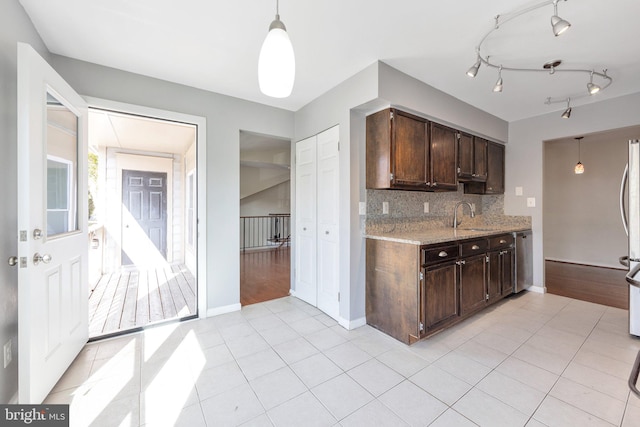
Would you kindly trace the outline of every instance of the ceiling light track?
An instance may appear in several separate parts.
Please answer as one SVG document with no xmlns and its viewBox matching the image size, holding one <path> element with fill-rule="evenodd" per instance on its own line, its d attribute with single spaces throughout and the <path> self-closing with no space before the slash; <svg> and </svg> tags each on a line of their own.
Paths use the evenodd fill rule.
<svg viewBox="0 0 640 427">
<path fill-rule="evenodd" d="M 502 72 L 543 72 L 552 75 L 556 73 L 587 74 L 589 78 L 586 91 L 557 97 L 546 97 L 545 104 L 565 103 L 569 99 L 573 100 L 594 95 L 610 86 L 614 80 L 607 73 L 606 68 L 599 73 L 592 69 L 570 69 L 556 68 L 563 62 L 559 60 L 553 60 L 546 63 L 540 68 L 510 66 L 491 62 L 489 55 L 483 55 L 482 50 L 483 45 L 487 38 L 509 21 L 548 5 L 553 5 L 554 13 L 551 18 L 552 33 L 557 37 L 566 32 L 572 26 L 569 22 L 559 17 L 558 12 L 558 3 L 565 0 L 548 0 L 523 9 L 496 16 L 494 27 L 483 36 L 476 48 L 476 62 L 467 70 L 467 75 L 472 78 L 476 76 L 481 66 L 498 69 L 498 82 L 494 87 L 493 92 L 501 92 L 503 87 L 502 82 Z M 600 79 L 597 84 L 593 81 L 594 76 Z"/>
</svg>

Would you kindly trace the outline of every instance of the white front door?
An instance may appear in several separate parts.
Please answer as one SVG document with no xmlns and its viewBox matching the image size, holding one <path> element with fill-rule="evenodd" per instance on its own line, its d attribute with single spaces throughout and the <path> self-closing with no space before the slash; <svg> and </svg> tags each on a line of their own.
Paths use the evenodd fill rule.
<svg viewBox="0 0 640 427">
<path fill-rule="evenodd" d="M 339 154 L 338 150 L 339 136 L 339 127 L 336 126 L 317 135 L 317 249 L 318 253 L 317 272 L 317 307 L 335 319 L 339 317 L 339 179 Z"/>
<path fill-rule="evenodd" d="M 19 321 L 19 403 L 40 404 L 80 351 L 88 339 L 88 283 L 87 278 L 88 256 L 87 203 L 87 107 L 84 101 L 37 53 L 30 45 L 18 43 L 18 212 L 19 290 L 18 297 Z"/>
</svg>

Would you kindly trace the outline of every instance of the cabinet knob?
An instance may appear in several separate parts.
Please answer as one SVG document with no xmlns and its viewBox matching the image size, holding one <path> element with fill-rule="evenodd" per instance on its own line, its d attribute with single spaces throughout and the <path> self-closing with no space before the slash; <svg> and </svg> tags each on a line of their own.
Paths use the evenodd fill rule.
<svg viewBox="0 0 640 427">
<path fill-rule="evenodd" d="M 437 182 L 434 182 L 430 185 L 433 187 L 437 186 Z"/>
<path fill-rule="evenodd" d="M 502 239 L 498 242 L 501 244 L 506 244 L 507 242 L 506 240 Z"/>
<path fill-rule="evenodd" d="M 447 257 L 448 255 L 449 254 L 445 251 L 440 251 L 438 255 L 440 257 Z"/>
</svg>

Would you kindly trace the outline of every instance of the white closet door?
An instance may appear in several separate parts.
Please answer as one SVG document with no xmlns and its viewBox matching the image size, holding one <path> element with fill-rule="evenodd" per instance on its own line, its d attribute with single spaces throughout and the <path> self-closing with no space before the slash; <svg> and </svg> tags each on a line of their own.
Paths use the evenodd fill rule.
<svg viewBox="0 0 640 427">
<path fill-rule="evenodd" d="M 339 303 L 338 299 L 339 291 L 339 159 L 338 154 L 339 128 L 336 126 L 317 135 L 317 262 L 317 307 L 333 318 L 338 318 L 339 312 Z"/>
<path fill-rule="evenodd" d="M 296 213 L 295 242 L 295 296 L 315 306 L 317 305 L 317 288 L 316 281 L 317 271 L 316 226 L 317 222 L 316 203 L 316 136 L 301 141 L 296 144 Z"/>
</svg>

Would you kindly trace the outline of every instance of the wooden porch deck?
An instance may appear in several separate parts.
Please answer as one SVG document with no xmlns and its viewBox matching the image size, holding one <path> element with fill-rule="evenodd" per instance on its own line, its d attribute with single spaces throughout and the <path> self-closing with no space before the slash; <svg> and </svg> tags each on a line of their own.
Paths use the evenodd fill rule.
<svg viewBox="0 0 640 427">
<path fill-rule="evenodd" d="M 196 314 L 196 282 L 194 277 L 184 265 L 180 264 L 150 269 L 128 269 L 115 273 L 103 275 L 89 296 L 89 336 L 94 337 L 143 326 L 168 319 L 185 317 Z"/>
</svg>

